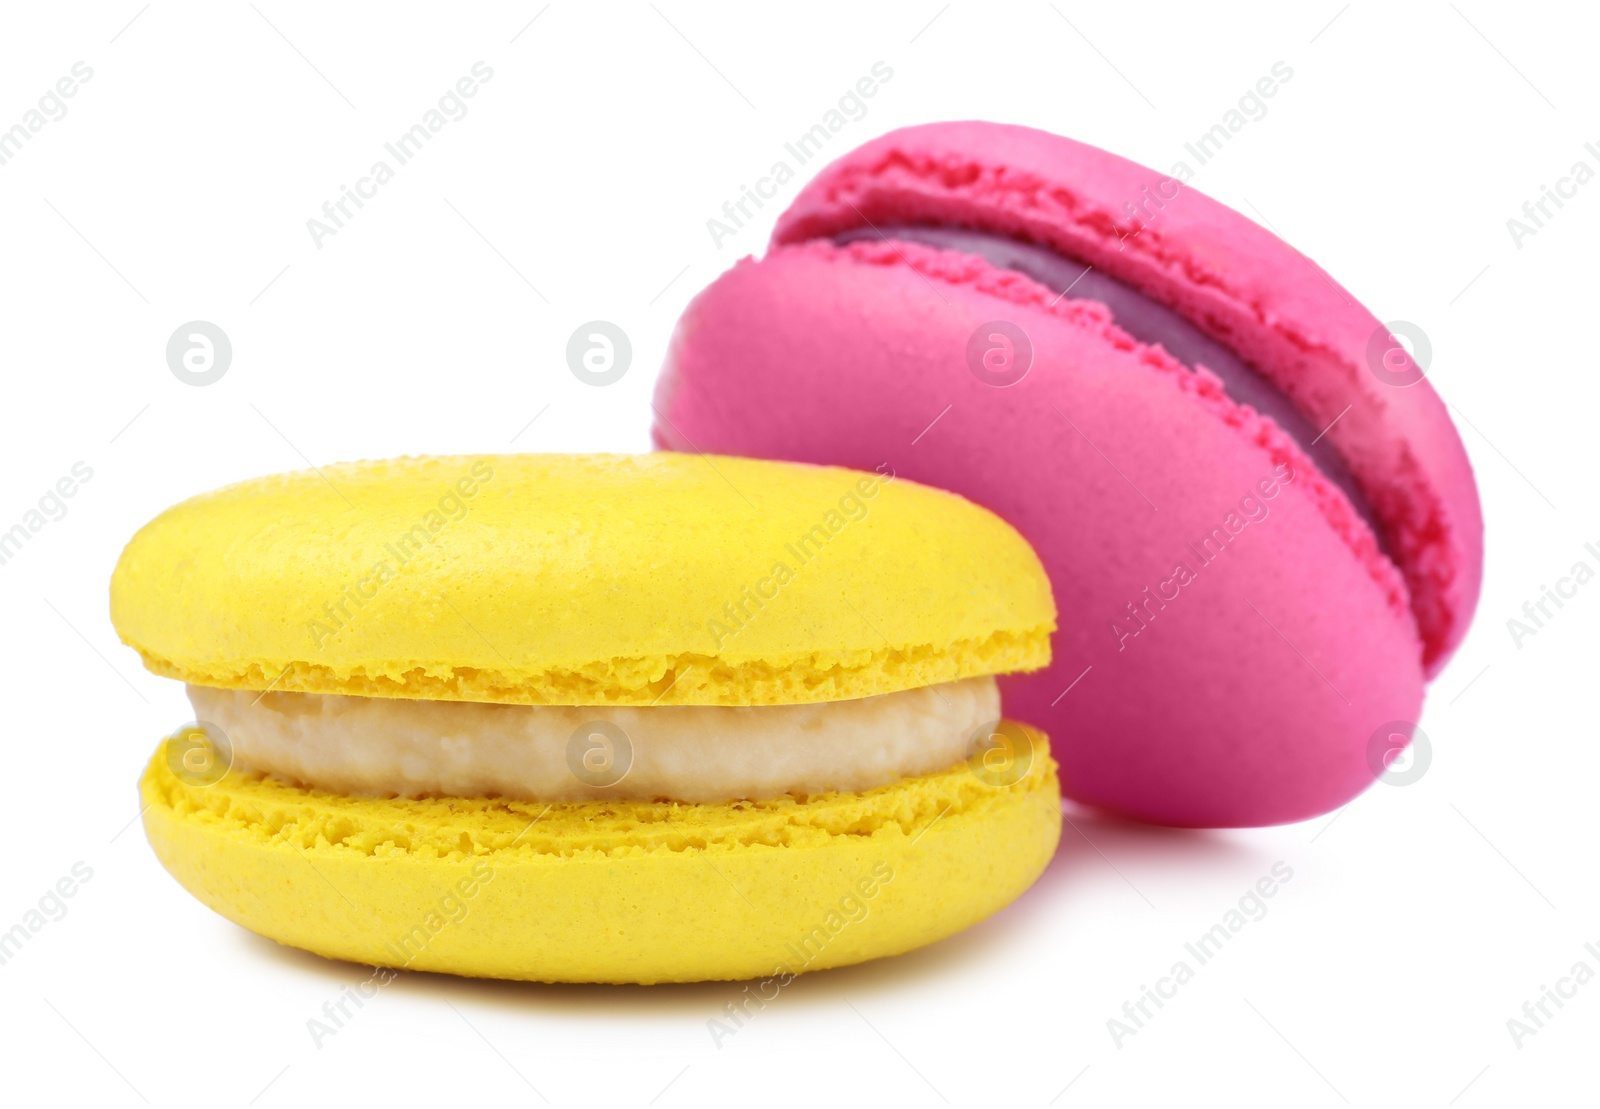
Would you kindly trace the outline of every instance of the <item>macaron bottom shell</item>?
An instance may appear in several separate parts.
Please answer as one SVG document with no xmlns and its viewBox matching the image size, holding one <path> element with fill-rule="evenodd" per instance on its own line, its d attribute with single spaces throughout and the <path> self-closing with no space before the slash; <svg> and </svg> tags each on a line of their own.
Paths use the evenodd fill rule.
<svg viewBox="0 0 1600 1109">
<path fill-rule="evenodd" d="M 659 802 L 580 802 L 552 805 L 484 799 L 368 799 L 317 792 L 234 770 L 209 785 L 178 776 L 163 744 L 140 780 L 146 833 L 160 861 L 187 890 L 223 917 L 285 945 L 365 965 L 548 982 L 642 983 L 761 979 L 769 992 L 800 973 L 897 954 L 952 935 L 1008 905 L 1038 878 L 1056 849 L 1061 823 L 1057 774 L 1045 736 L 1028 728 L 1032 748 L 1006 766 L 967 764 L 863 793 L 706 805 Z"/>
</svg>

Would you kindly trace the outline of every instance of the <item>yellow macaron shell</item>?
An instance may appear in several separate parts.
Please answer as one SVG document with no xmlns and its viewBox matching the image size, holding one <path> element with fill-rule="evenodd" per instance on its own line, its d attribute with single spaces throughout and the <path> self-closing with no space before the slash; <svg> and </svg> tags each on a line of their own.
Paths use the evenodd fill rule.
<svg viewBox="0 0 1600 1109">
<path fill-rule="evenodd" d="M 141 780 L 145 829 L 160 861 L 196 897 L 226 918 L 282 943 L 366 965 L 540 981 L 649 983 L 714 979 L 758 979 L 767 998 L 794 974 L 896 954 L 953 934 L 1011 902 L 1040 875 L 1055 850 L 1061 823 L 1057 771 L 1041 734 L 1027 729 L 1000 765 L 982 760 L 863 793 L 713 805 L 590 802 L 544 805 L 493 800 L 376 800 L 329 795 L 233 770 L 211 785 L 192 781 L 164 745 Z"/>
<path fill-rule="evenodd" d="M 771 704 L 855 698 L 975 675 L 1039 668 L 1047 662 L 1055 615 L 1047 578 L 1034 552 L 1007 523 L 958 496 L 879 473 L 714 456 L 659 453 L 642 455 L 427 457 L 351 463 L 248 481 L 191 499 L 156 517 L 125 548 L 112 579 L 112 616 L 117 632 L 155 672 L 204 686 L 551 704 Z"/>
</svg>

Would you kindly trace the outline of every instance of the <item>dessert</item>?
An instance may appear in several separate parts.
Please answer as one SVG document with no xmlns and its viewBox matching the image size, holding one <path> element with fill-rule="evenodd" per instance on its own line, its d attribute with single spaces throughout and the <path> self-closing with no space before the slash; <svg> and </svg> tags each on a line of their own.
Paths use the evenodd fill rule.
<svg viewBox="0 0 1600 1109">
<path fill-rule="evenodd" d="M 187 682 L 198 719 L 164 741 L 141 780 L 145 830 L 161 862 L 196 897 L 232 921 L 285 944 L 365 964 L 548 981 L 652 982 L 775 977 L 897 953 L 959 931 L 1018 897 L 1046 866 L 1060 833 L 1059 791 L 1044 735 L 1001 718 L 993 674 L 1044 666 L 1056 611 L 1038 558 L 1004 521 L 954 495 L 880 473 L 667 453 L 652 455 L 438 457 L 355 463 L 249 481 L 194 498 L 159 515 L 130 541 L 112 577 L 112 620 L 152 671 Z"/>
<path fill-rule="evenodd" d="M 1449 415 L 1406 346 L 1329 276 L 1275 235 L 1181 182 L 1079 142 L 1021 127 L 964 121 L 906 128 L 873 140 L 821 171 L 780 218 L 765 258 L 743 260 L 698 295 L 681 320 L 656 392 L 656 445 L 868 468 L 881 465 L 981 503 L 1018 527 L 1046 563 L 1063 619 L 1049 669 L 1000 681 L 1009 710 L 1052 733 L 1064 790 L 1077 800 L 1147 821 L 1190 826 L 1259 825 L 1306 819 L 1349 802 L 1395 757 L 1394 727 L 1418 720 L 1426 683 L 1449 659 L 1471 620 L 1482 572 L 1482 519 L 1470 465 Z"/>
</svg>

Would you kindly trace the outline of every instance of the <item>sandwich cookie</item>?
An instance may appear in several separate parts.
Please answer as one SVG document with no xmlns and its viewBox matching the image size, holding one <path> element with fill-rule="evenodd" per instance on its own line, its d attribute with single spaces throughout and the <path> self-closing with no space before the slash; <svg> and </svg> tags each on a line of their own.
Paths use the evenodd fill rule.
<svg viewBox="0 0 1600 1109">
<path fill-rule="evenodd" d="M 145 526 L 125 548 L 111 581 L 113 623 L 151 671 L 186 682 L 197 719 L 164 740 L 140 781 L 146 832 L 160 860 L 187 890 L 225 917 L 284 944 L 364 964 L 542 981 L 640 982 L 773 978 L 899 953 L 952 934 L 1008 904 L 1041 874 L 1060 835 L 1059 784 L 1044 734 L 1002 718 L 994 675 L 1045 667 L 1056 616 L 1046 575 L 1032 549 L 1006 522 L 957 496 L 881 472 L 664 453 L 641 456 L 430 457 L 355 463 L 249 481 L 180 503 Z"/>
<path fill-rule="evenodd" d="M 1022 127 L 965 121 L 910 127 L 875 139 L 823 170 L 779 219 L 766 257 L 741 261 L 698 296 L 682 317 L 656 392 L 656 445 L 862 467 L 890 463 L 903 475 L 960 493 L 1014 523 L 1044 559 L 1065 620 L 1049 670 L 1000 682 L 1009 708 L 1055 736 L 1065 791 L 1078 800 L 1145 820 L 1176 825 L 1257 825 L 1306 819 L 1346 803 L 1379 776 L 1410 737 L 1426 688 L 1467 632 L 1482 574 L 1482 521 L 1472 470 L 1446 409 L 1401 339 L 1291 245 L 1184 183 L 1078 142 Z"/>
</svg>

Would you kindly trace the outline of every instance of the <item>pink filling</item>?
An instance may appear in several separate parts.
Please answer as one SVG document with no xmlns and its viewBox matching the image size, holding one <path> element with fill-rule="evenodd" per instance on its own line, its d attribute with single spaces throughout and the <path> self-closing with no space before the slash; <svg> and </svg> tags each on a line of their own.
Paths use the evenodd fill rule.
<svg viewBox="0 0 1600 1109">
<path fill-rule="evenodd" d="M 1217 376 L 1229 398 L 1269 418 L 1296 442 L 1323 475 L 1343 492 L 1383 546 L 1383 531 L 1365 495 L 1330 439 L 1322 437 L 1286 394 L 1224 346 L 1209 337 L 1178 313 L 1119 280 L 1048 248 L 983 231 L 948 227 L 893 225 L 881 228 L 860 228 L 833 236 L 835 243 L 885 239 L 916 242 L 942 249 L 977 255 L 998 268 L 1018 272 L 1071 299 L 1096 301 L 1108 307 L 1118 328 L 1145 344 L 1158 345 L 1190 369 L 1201 366 Z"/>
</svg>

